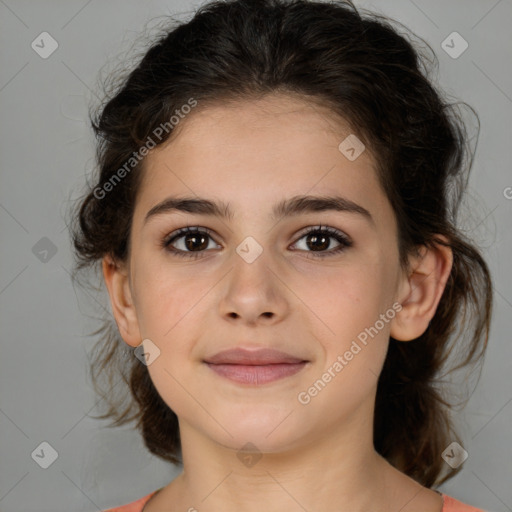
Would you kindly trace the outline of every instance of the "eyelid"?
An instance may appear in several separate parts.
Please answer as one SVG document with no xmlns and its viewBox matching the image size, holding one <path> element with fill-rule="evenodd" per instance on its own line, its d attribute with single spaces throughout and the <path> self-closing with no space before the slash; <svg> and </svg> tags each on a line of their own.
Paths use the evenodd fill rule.
<svg viewBox="0 0 512 512">
<path fill-rule="evenodd" d="M 165 245 L 168 244 L 175 239 L 181 236 L 191 233 L 199 232 L 200 233 L 205 233 L 217 243 L 216 238 L 216 233 L 212 230 L 208 228 L 202 226 L 192 225 L 186 225 L 185 227 L 179 228 L 164 236 L 162 243 Z"/>
<path fill-rule="evenodd" d="M 317 231 L 322 232 L 328 234 L 332 236 L 338 236 L 343 239 L 348 243 L 352 243 L 351 237 L 343 231 L 337 228 L 328 225 L 320 224 L 313 224 L 306 227 L 299 231 L 298 238 L 299 239 L 311 232 L 315 232 Z"/>
</svg>

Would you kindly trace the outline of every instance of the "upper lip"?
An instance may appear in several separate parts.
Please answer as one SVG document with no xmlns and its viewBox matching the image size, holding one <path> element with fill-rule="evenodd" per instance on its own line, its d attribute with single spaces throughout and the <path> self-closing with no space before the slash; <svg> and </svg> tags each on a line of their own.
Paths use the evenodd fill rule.
<svg viewBox="0 0 512 512">
<path fill-rule="evenodd" d="M 248 350 L 239 348 L 222 351 L 204 360 L 206 363 L 217 364 L 259 365 L 278 364 L 287 364 L 300 363 L 305 361 L 305 359 L 293 356 L 287 353 L 273 349 L 265 348 L 254 350 Z"/>
</svg>

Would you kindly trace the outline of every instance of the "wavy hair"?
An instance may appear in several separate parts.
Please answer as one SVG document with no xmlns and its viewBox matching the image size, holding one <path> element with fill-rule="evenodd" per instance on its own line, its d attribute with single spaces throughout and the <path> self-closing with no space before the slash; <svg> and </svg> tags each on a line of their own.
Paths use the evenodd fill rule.
<svg viewBox="0 0 512 512">
<path fill-rule="evenodd" d="M 140 60 L 90 118 L 97 142 L 95 181 L 74 208 L 71 231 L 75 256 L 74 278 L 86 268 L 97 268 L 106 254 L 121 262 L 128 258 L 131 221 L 144 162 L 143 158 L 106 194 L 100 193 L 152 133 L 193 97 L 202 109 L 215 103 L 254 99 L 279 91 L 326 106 L 348 124 L 376 159 L 378 178 L 397 219 L 400 263 L 406 270 L 408 257 L 422 246 L 449 245 L 453 253 L 453 266 L 434 318 L 425 332 L 413 342 L 403 343 L 392 338 L 378 383 L 374 419 L 374 448 L 394 466 L 426 487 L 440 484 L 461 470 L 448 468 L 440 456 L 451 441 L 459 439 L 450 416 L 452 405 L 445 397 L 440 384 L 449 361 L 449 371 L 482 362 L 489 335 L 492 312 L 492 284 L 489 269 L 476 245 L 457 227 L 457 216 L 473 160 L 469 134 L 457 103 L 450 103 L 435 85 L 432 76 L 438 61 L 428 43 L 415 45 L 401 24 L 384 16 L 359 10 L 349 1 L 265 0 L 216 0 L 201 6 L 188 22 L 169 22 Z M 177 416 L 161 399 L 145 367 L 122 340 L 111 316 L 93 334 L 99 337 L 91 353 L 90 371 L 95 388 L 107 405 L 107 411 L 96 418 L 111 419 L 111 427 L 135 421 L 150 452 L 167 461 L 180 464 L 180 440 Z M 176 129 L 164 133 L 157 144 L 167 141 Z M 458 365 L 449 359 L 453 354 L 463 354 Z"/>
</svg>

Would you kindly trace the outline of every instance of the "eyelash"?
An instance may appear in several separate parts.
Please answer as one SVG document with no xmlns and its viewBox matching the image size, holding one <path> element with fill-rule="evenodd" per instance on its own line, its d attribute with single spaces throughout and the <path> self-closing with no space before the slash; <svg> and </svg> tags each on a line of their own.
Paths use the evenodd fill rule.
<svg viewBox="0 0 512 512">
<path fill-rule="evenodd" d="M 326 251 L 304 251 L 315 253 L 314 257 L 306 256 L 310 258 L 324 258 L 338 254 L 352 246 L 353 242 L 344 234 L 336 229 L 320 225 L 312 228 L 302 234 L 295 243 L 311 233 L 320 233 L 333 238 L 340 244 L 337 248 Z M 167 236 L 162 240 L 161 244 L 164 249 L 176 256 L 191 259 L 196 259 L 206 251 L 185 251 L 173 248 L 171 244 L 180 238 L 187 234 L 205 234 L 212 238 L 212 234 L 210 230 L 206 228 L 192 227 L 186 227 L 176 231 Z"/>
</svg>

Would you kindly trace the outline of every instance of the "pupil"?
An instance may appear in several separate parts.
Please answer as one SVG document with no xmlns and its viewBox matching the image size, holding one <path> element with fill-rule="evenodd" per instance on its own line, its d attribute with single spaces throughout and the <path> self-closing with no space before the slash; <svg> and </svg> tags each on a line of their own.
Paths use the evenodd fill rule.
<svg viewBox="0 0 512 512">
<path fill-rule="evenodd" d="M 326 240 L 329 238 L 324 235 L 309 235 L 308 240 L 312 241 L 313 244 L 313 248 L 320 249 L 326 249 L 329 244 L 328 240 L 326 244 Z M 316 242 L 320 241 L 324 242 L 319 245 L 314 246 Z"/>
<path fill-rule="evenodd" d="M 190 234 L 185 237 L 185 243 L 186 245 L 188 250 L 194 250 L 194 248 L 200 250 L 204 249 L 207 247 L 206 238 L 204 235 L 199 235 L 195 234 L 191 235 Z M 199 247 L 195 246 L 194 245 L 195 241 L 197 240 L 200 239 L 202 243 Z"/>
</svg>

